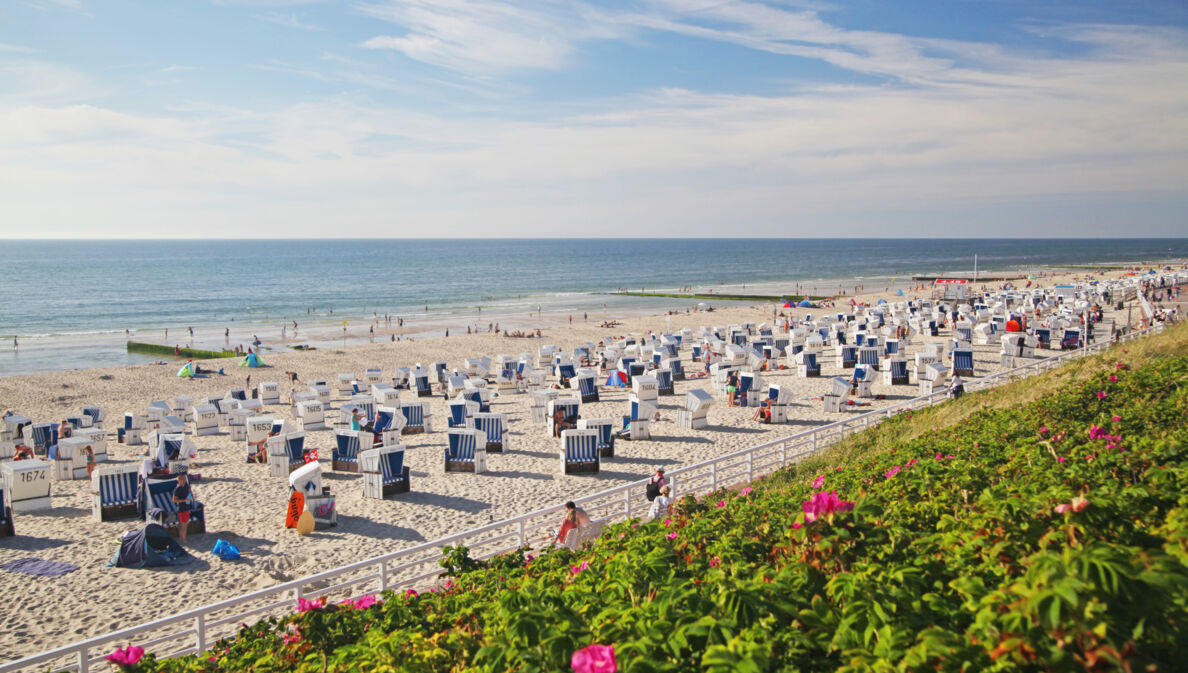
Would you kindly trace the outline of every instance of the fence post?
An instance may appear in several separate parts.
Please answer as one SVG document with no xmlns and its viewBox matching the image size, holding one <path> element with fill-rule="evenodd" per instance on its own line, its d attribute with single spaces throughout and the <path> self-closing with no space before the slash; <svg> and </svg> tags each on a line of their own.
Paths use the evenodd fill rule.
<svg viewBox="0 0 1188 673">
<path fill-rule="evenodd" d="M 716 462 L 710 464 L 710 492 L 715 491 L 717 487 L 716 472 Z"/>
<path fill-rule="evenodd" d="M 624 489 L 624 497 L 626 514 L 626 518 L 630 520 L 632 513 L 632 501 L 631 496 L 630 489 Z"/>
<path fill-rule="evenodd" d="M 520 547 L 526 546 L 526 539 L 525 524 L 522 518 L 517 524 L 518 543 Z M 629 501 L 628 503 L 628 510 L 629 508 Z"/>
<path fill-rule="evenodd" d="M 787 462 L 787 445 L 786 441 L 780 443 L 780 463 L 781 467 L 786 466 Z"/>
<path fill-rule="evenodd" d="M 195 618 L 196 650 L 196 654 L 200 654 L 205 651 L 206 640 L 205 627 L 205 620 L 203 614 L 199 614 Z"/>
<path fill-rule="evenodd" d="M 818 433 L 815 429 L 811 434 L 811 447 L 814 454 L 817 452 L 818 444 Z"/>
<path fill-rule="evenodd" d="M 87 648 L 82 648 L 77 654 L 77 664 L 79 673 L 88 673 L 89 669 L 89 656 Z"/>
<path fill-rule="evenodd" d="M 747 453 L 747 470 L 748 482 L 754 481 L 753 470 L 753 458 L 754 452 L 752 451 Z"/>
<path fill-rule="evenodd" d="M 382 560 L 379 563 L 379 571 L 380 591 L 382 592 L 388 590 L 388 579 L 387 574 L 386 561 Z M 520 546 L 523 546 L 522 541 Z"/>
</svg>

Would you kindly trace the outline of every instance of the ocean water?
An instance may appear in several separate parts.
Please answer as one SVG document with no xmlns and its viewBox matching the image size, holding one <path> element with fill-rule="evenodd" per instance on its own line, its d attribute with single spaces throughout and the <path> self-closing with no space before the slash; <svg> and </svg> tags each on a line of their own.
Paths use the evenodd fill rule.
<svg viewBox="0 0 1188 673">
<path fill-rule="evenodd" d="M 682 287 L 769 293 L 825 293 L 860 281 L 870 286 L 919 275 L 972 272 L 976 253 L 980 272 L 1032 271 L 1071 265 L 1106 264 L 1188 258 L 1188 239 L 976 240 L 720 239 L 564 239 L 374 240 L 58 241 L 0 241 L 0 361 L 0 375 L 142 362 L 154 359 L 124 352 L 126 334 L 135 340 L 206 347 L 245 343 L 253 333 L 280 342 L 280 324 L 299 321 L 301 341 L 313 343 L 366 339 L 372 314 L 402 316 L 410 333 L 428 334 L 502 318 L 508 327 L 534 325 L 528 314 L 541 310 L 545 318 L 577 312 L 637 312 L 687 306 L 688 300 L 610 296 L 615 289 L 671 290 Z M 341 320 L 348 320 L 348 339 L 339 341 Z"/>
</svg>

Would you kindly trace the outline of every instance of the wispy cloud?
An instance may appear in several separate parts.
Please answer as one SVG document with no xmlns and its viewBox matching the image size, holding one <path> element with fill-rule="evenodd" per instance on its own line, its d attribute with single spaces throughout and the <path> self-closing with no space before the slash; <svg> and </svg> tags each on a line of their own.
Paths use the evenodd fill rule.
<svg viewBox="0 0 1188 673">
<path fill-rule="evenodd" d="M 195 71 L 199 69 L 197 66 L 173 64 L 162 68 L 158 72 L 165 73 L 182 72 Z"/>
<path fill-rule="evenodd" d="M 72 11 L 85 14 L 89 13 L 82 0 L 25 0 L 25 4 L 31 7 L 42 10 L 57 9 Z"/>
<path fill-rule="evenodd" d="M 577 44 L 586 40 L 619 38 L 625 35 L 626 26 L 614 20 L 605 12 L 577 2 L 560 5 L 537 5 L 499 0 L 389 0 L 385 2 L 362 5 L 360 9 L 363 13 L 398 25 L 405 29 L 404 34 L 375 36 L 363 42 L 365 48 L 399 51 L 412 59 L 451 70 L 469 74 L 486 74 L 518 70 L 556 70 L 569 65 Z"/>
<path fill-rule="evenodd" d="M 311 23 L 307 23 L 301 20 L 296 13 L 271 12 L 257 17 L 265 21 L 289 28 L 308 31 L 320 31 L 324 30 L 322 27 Z"/>
<path fill-rule="evenodd" d="M 30 54 L 38 52 L 39 50 L 25 46 L 2 43 L 0 43 L 0 53 L 5 53 Z"/>
</svg>

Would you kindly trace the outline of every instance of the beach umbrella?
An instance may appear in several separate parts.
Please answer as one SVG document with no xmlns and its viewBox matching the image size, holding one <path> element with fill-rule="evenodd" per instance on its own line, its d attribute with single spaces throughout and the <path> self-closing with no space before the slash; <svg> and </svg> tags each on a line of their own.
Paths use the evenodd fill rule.
<svg viewBox="0 0 1188 673">
<path fill-rule="evenodd" d="M 186 364 L 181 367 L 177 373 L 177 377 L 186 378 L 192 378 L 194 374 L 193 368 L 191 363 L 187 362 Z"/>
<path fill-rule="evenodd" d="M 798 306 L 804 308 L 809 308 L 813 307 L 812 302 L 807 299 L 805 299 L 799 302 Z"/>
</svg>

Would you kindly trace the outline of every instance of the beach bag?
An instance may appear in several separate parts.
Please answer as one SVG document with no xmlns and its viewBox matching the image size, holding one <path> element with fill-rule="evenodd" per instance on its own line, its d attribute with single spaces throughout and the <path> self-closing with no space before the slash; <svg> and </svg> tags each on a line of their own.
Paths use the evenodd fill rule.
<svg viewBox="0 0 1188 673">
<path fill-rule="evenodd" d="M 658 481 L 649 481 L 646 487 L 646 497 L 648 501 L 654 501 L 660 494 L 660 486 Z"/>
<path fill-rule="evenodd" d="M 224 561 L 230 561 L 240 558 L 240 552 L 236 546 L 222 539 L 218 539 L 215 544 L 212 550 L 212 554 Z"/>
</svg>

